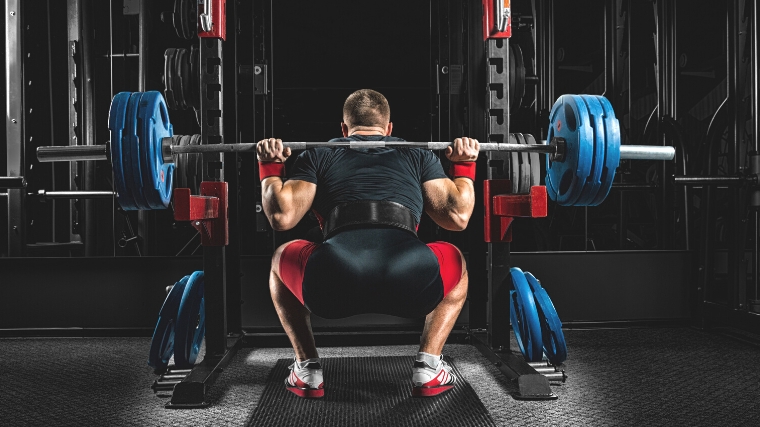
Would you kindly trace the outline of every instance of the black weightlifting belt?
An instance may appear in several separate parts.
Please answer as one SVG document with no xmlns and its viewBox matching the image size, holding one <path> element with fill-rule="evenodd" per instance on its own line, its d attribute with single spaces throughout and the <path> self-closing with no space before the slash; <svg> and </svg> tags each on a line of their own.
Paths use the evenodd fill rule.
<svg viewBox="0 0 760 427">
<path fill-rule="evenodd" d="M 330 213 L 325 220 L 323 230 L 324 239 L 327 239 L 342 229 L 363 225 L 387 225 L 410 231 L 416 235 L 416 221 L 412 211 L 399 203 L 388 201 L 357 201 L 337 205 Z"/>
</svg>

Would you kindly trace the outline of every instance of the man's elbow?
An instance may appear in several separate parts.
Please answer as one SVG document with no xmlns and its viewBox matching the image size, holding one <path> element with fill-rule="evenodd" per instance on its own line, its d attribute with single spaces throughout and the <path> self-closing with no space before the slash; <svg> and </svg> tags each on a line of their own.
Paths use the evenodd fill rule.
<svg viewBox="0 0 760 427">
<path fill-rule="evenodd" d="M 451 220 L 451 226 L 450 231 L 462 231 L 467 228 L 471 214 L 467 213 L 465 214 L 460 214 L 454 215 L 450 218 Z"/>
<path fill-rule="evenodd" d="M 277 213 L 269 216 L 270 223 L 272 227 L 275 231 L 286 231 L 294 228 L 297 222 L 294 219 L 292 215 L 288 215 L 284 213 Z"/>
</svg>

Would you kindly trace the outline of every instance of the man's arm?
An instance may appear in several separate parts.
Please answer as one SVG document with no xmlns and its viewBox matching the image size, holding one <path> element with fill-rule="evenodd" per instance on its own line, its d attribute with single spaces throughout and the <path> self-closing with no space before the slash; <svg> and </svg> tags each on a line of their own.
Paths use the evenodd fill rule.
<svg viewBox="0 0 760 427">
<path fill-rule="evenodd" d="M 288 230 L 296 226 L 311 207 L 316 194 L 316 184 L 300 180 L 293 180 L 283 181 L 282 173 L 276 175 L 268 176 L 261 180 L 263 210 L 274 230 L 281 231 Z M 261 163 L 260 168 L 265 164 L 274 165 L 276 170 L 291 154 L 290 148 L 283 149 L 282 141 L 278 139 L 261 140 L 257 145 L 257 157 Z"/>
<path fill-rule="evenodd" d="M 447 230 L 460 231 L 466 228 L 473 210 L 475 199 L 474 184 L 471 177 L 455 177 L 451 179 L 445 178 L 426 181 L 422 185 L 425 212 L 440 226 Z M 457 138 L 451 147 L 447 148 L 446 155 L 453 163 L 464 163 L 477 161 L 479 145 L 477 140 L 468 138 Z"/>
</svg>

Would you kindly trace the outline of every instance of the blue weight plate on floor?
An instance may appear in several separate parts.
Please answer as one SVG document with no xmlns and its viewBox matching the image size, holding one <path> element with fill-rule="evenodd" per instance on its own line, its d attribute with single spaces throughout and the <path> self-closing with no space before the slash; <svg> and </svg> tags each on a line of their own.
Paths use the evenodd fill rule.
<svg viewBox="0 0 760 427">
<path fill-rule="evenodd" d="M 594 143 L 592 158 L 591 171 L 585 184 L 581 195 L 576 202 L 574 206 L 587 206 L 591 204 L 598 192 L 601 185 L 601 178 L 605 157 L 605 153 L 606 149 L 605 144 L 606 138 L 604 122 L 604 112 L 598 100 L 592 95 L 579 95 L 585 103 L 590 115 L 590 123 L 594 132 Z"/>
<path fill-rule="evenodd" d="M 122 139 L 123 161 L 124 168 L 131 172 L 132 181 L 127 181 L 127 187 L 131 192 L 136 204 L 137 209 L 142 210 L 149 210 L 150 208 L 143 194 L 143 188 L 139 156 L 139 142 L 137 132 L 137 114 L 140 101 L 143 95 L 143 92 L 136 92 L 131 94 L 127 108 L 126 119 L 126 125 Z"/>
<path fill-rule="evenodd" d="M 538 361 L 542 359 L 543 353 L 542 349 L 543 345 L 541 330 L 541 326 L 533 294 L 523 272 L 517 266 L 510 269 L 514 290 L 510 291 L 510 317 L 513 329 L 520 349 L 526 361 Z"/>
<path fill-rule="evenodd" d="M 560 364 L 567 359 L 567 347 L 562 328 L 562 324 L 554 306 L 546 291 L 540 284 L 538 280 L 530 273 L 526 272 L 525 277 L 533 292 L 538 309 L 539 318 L 541 323 L 543 350 L 550 362 L 556 365 Z"/>
<path fill-rule="evenodd" d="M 173 173 L 175 167 L 173 163 L 164 163 L 162 152 L 162 138 L 173 136 L 173 128 L 169 120 L 168 110 L 162 95 L 156 91 L 149 91 L 144 93 L 140 101 L 137 113 L 137 128 L 140 150 L 139 150 L 144 197 L 152 209 L 164 209 L 168 207 L 171 201 Z"/>
<path fill-rule="evenodd" d="M 165 369 L 174 351 L 175 343 L 175 339 L 176 321 L 181 300 L 187 283 L 190 276 L 184 276 L 180 281 L 176 282 L 167 296 L 160 311 L 157 323 L 154 332 L 149 353 L 148 365 L 156 369 Z"/>
<path fill-rule="evenodd" d="M 175 365 L 180 368 L 192 368 L 196 361 L 205 333 L 205 313 L 204 280 L 202 271 L 196 271 L 190 277 L 186 286 L 180 303 L 175 331 L 175 349 L 174 353 Z"/>
<path fill-rule="evenodd" d="M 110 151 L 114 182 L 113 187 L 117 194 L 117 200 L 122 209 L 127 210 L 136 210 L 136 205 L 130 191 L 127 190 L 128 180 L 131 180 L 131 176 L 125 176 L 125 171 L 122 160 L 122 141 L 123 131 L 126 125 L 125 121 L 127 106 L 131 93 L 129 92 L 120 92 L 113 98 L 109 112 Z"/>
<path fill-rule="evenodd" d="M 620 159 L 620 145 L 621 141 L 620 126 L 610 102 L 604 96 L 596 96 L 603 109 L 605 116 L 606 148 L 605 159 L 601 179 L 601 185 L 599 190 L 591 205 L 595 206 L 601 204 L 606 198 L 610 191 Z"/>
<path fill-rule="evenodd" d="M 584 185 L 591 171 L 591 161 L 593 157 L 594 140 L 593 129 L 589 122 L 589 113 L 585 103 L 579 95 L 563 95 L 555 103 L 550 114 L 550 131 L 553 136 L 565 138 L 566 144 L 565 160 L 561 162 L 552 162 L 549 156 L 547 156 L 547 181 L 551 181 L 551 186 L 547 185 L 548 196 L 562 206 L 573 206 L 582 194 Z"/>
</svg>

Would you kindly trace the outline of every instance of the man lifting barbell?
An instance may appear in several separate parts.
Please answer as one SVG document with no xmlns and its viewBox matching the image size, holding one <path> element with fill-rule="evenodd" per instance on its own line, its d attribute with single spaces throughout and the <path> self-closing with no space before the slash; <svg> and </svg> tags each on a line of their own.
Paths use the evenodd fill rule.
<svg viewBox="0 0 760 427">
<path fill-rule="evenodd" d="M 478 140 L 458 137 L 445 153 L 452 162 L 451 179 L 446 176 L 439 160 L 431 151 L 417 148 L 313 148 L 299 155 L 287 180 L 283 164 L 292 152 L 278 139 L 261 140 L 257 145 L 264 211 L 275 230 L 289 230 L 311 209 L 317 217 L 326 240 L 320 244 L 298 239 L 284 244 L 274 252 L 270 277 L 270 292 L 279 317 L 295 351 L 295 359 L 286 382 L 287 389 L 302 397 L 322 397 L 324 393 L 322 369 L 310 325 L 310 313 L 327 318 L 341 318 L 363 313 L 377 313 L 408 317 L 425 317 L 425 324 L 412 375 L 413 396 L 434 396 L 453 388 L 455 380 L 442 356 L 442 349 L 466 299 L 468 282 L 464 258 L 457 248 L 444 241 L 426 245 L 417 238 L 416 232 L 423 209 L 442 228 L 462 231 L 467 225 L 474 206 L 474 177 L 479 148 Z M 359 90 L 350 95 L 344 103 L 342 129 L 343 137 L 332 141 L 401 141 L 391 136 L 390 108 L 384 95 L 372 90 Z"/>
</svg>

